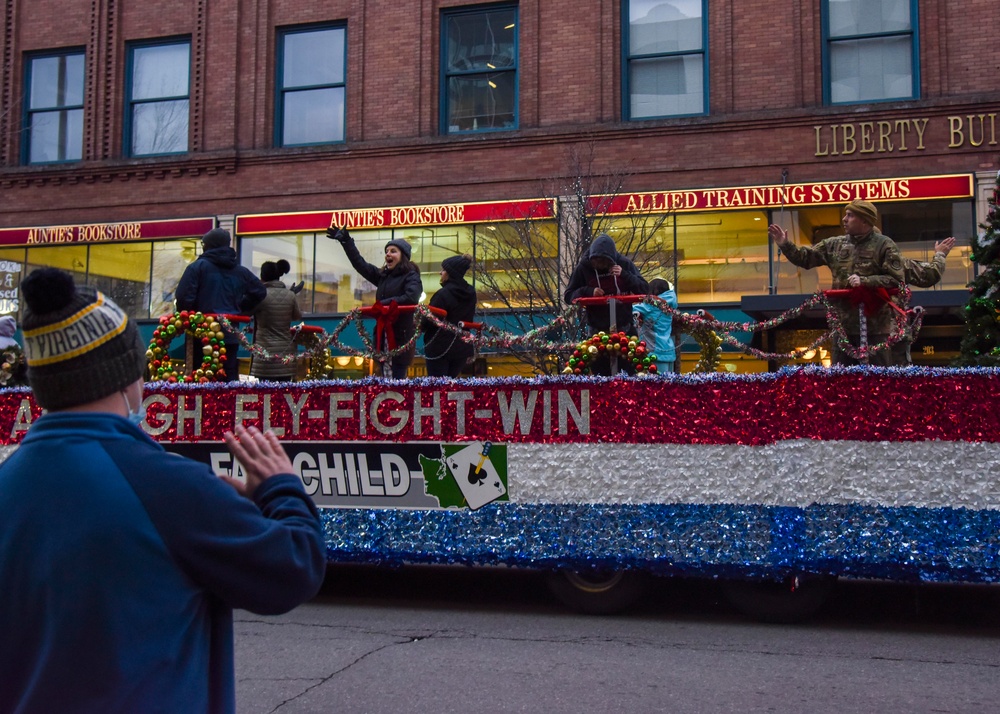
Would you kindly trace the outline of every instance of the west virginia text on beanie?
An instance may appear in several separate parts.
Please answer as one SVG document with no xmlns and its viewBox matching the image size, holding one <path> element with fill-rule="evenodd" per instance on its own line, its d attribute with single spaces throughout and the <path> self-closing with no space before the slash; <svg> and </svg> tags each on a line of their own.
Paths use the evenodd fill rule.
<svg viewBox="0 0 1000 714">
<path fill-rule="evenodd" d="M 45 409 L 58 410 L 92 402 L 121 390 L 143 376 L 145 368 L 145 350 L 134 322 L 108 297 L 88 286 L 75 287 L 71 274 L 52 268 L 44 268 L 33 272 L 21 283 L 25 306 L 23 316 L 24 352 L 28 368 L 28 380 L 37 403 Z"/>
</svg>

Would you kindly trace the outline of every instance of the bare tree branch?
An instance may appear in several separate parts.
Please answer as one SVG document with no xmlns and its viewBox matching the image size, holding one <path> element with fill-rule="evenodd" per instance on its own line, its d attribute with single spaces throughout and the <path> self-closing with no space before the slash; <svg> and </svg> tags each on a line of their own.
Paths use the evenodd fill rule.
<svg viewBox="0 0 1000 714">
<path fill-rule="evenodd" d="M 566 174 L 542 181 L 539 196 L 557 202 L 556 222 L 534 220 L 531 216 L 511 216 L 508 222 L 486 231 L 477 239 L 476 282 L 488 297 L 487 307 L 500 308 L 505 330 L 522 334 L 551 324 L 561 314 L 567 314 L 567 321 L 542 333 L 551 347 L 577 341 L 585 336 L 581 313 L 563 303 L 563 292 L 574 269 L 588 253 L 593 237 L 605 232 L 612 236 L 620 252 L 634 261 L 642 274 L 652 277 L 675 265 L 672 240 L 665 240 L 665 228 L 671 226 L 672 214 L 643 209 L 623 215 L 611 215 L 612 202 L 625 193 L 624 187 L 632 174 L 627 164 L 608 171 L 597 170 L 597 143 L 590 142 L 569 149 Z M 509 348 L 503 350 L 542 374 L 558 372 L 566 356 L 553 349 Z"/>
</svg>

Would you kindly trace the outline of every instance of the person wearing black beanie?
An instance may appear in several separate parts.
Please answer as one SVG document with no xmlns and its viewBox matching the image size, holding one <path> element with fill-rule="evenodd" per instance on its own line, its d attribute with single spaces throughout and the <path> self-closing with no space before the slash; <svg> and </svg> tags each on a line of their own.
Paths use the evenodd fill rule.
<svg viewBox="0 0 1000 714">
<path fill-rule="evenodd" d="M 70 273 L 53 268 L 42 268 L 31 273 L 22 283 L 22 294 L 25 302 L 22 320 L 27 377 L 37 404 L 49 410 L 67 409 L 114 395 L 142 379 L 146 369 L 145 348 L 135 324 L 111 299 L 89 286 L 76 286 Z"/>
<path fill-rule="evenodd" d="M 376 301 L 385 305 L 394 302 L 399 305 L 417 305 L 423 290 L 418 266 L 411 261 L 411 246 L 403 239 L 388 240 L 384 248 L 385 262 L 381 268 L 365 261 L 346 228 L 331 226 L 327 231 L 328 237 L 341 243 L 348 258 L 355 270 L 364 278 L 376 286 Z M 414 315 L 408 313 L 400 313 L 393 323 L 392 327 L 395 344 L 401 346 L 407 343 L 415 333 Z M 396 379 L 405 379 L 415 351 L 412 347 L 396 355 L 391 361 L 392 377 Z M 381 350 L 387 350 L 387 344 L 377 346 Z"/>
<path fill-rule="evenodd" d="M 239 264 L 236 252 L 231 246 L 231 237 L 227 230 L 215 227 L 202 237 L 203 253 L 186 268 L 176 288 L 175 299 L 177 309 L 216 315 L 250 315 L 268 294 L 265 286 L 251 271 Z M 222 378 L 232 381 L 238 379 L 238 353 L 240 342 L 238 335 L 230 330 L 224 330 L 224 347 L 226 351 L 226 361 Z"/>
<path fill-rule="evenodd" d="M 460 322 L 470 322 L 474 319 L 477 299 L 475 289 L 463 278 L 472 264 L 472 256 L 467 254 L 448 257 L 443 261 L 440 276 L 441 287 L 430 299 L 430 306 L 443 309 L 447 314 L 444 320 L 456 326 L 456 330 L 439 328 L 429 319 L 424 320 L 424 352 L 427 365 L 428 376 L 457 377 L 466 363 L 474 354 L 474 347 L 460 338 L 468 332 L 457 328 Z"/>
<path fill-rule="evenodd" d="M 256 378 L 277 381 L 289 381 L 295 376 L 296 364 L 292 359 L 297 351 L 290 332 L 290 324 L 294 321 L 300 321 L 302 316 L 295 294 L 279 279 L 290 271 L 290 265 L 285 259 L 263 262 L 260 271 L 260 276 L 267 290 L 267 296 L 254 310 L 254 345 L 268 352 L 269 357 L 254 355 L 251 363 L 250 374 Z"/>
<path fill-rule="evenodd" d="M 34 419 L 17 449 L 0 465 L 0 672 L 0 712 L 150 712 L 235 712 L 233 607 L 267 615 L 287 611 L 315 595 L 324 579 L 326 556 L 318 514 L 275 434 L 241 427 L 223 437 L 246 476 L 246 483 L 216 476 L 208 465 L 166 452 L 142 430 L 144 351 L 135 323 L 108 297 L 88 286 L 76 286 L 70 273 L 46 267 L 31 273 L 22 283 L 25 352 L 33 399 L 46 410 Z"/>
</svg>

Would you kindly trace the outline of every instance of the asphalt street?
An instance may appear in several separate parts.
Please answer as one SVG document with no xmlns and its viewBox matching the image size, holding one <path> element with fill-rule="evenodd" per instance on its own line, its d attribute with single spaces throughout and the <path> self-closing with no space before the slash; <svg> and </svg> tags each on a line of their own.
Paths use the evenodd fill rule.
<svg viewBox="0 0 1000 714">
<path fill-rule="evenodd" d="M 320 597 L 286 615 L 266 618 L 239 611 L 236 624 L 238 711 L 246 714 L 324 712 L 545 712 L 805 712 L 994 712 L 1000 676 L 1000 597 L 995 586 L 936 586 L 862 582 L 840 582 L 829 604 L 807 624 L 775 625 L 752 622 L 735 611 L 710 581 L 658 581 L 640 604 L 623 615 L 598 617 L 573 614 L 550 598 L 537 574 L 502 569 L 337 567 L 332 569 Z"/>
</svg>

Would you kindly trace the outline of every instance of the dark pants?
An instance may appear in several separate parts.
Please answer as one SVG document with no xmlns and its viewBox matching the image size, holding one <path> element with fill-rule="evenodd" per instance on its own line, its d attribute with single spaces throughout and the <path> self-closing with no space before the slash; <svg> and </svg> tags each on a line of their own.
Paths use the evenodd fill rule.
<svg viewBox="0 0 1000 714">
<path fill-rule="evenodd" d="M 426 358 L 427 370 L 428 376 L 437 377 L 458 377 L 463 367 L 468 360 L 468 355 L 463 354 L 457 355 L 448 353 L 438 358 Z"/>
<path fill-rule="evenodd" d="M 240 342 L 233 342 L 225 341 L 224 346 L 226 350 L 226 359 L 224 365 L 225 375 L 226 373 L 225 381 L 238 381 L 239 377 L 239 366 L 238 357 Z"/>
</svg>

